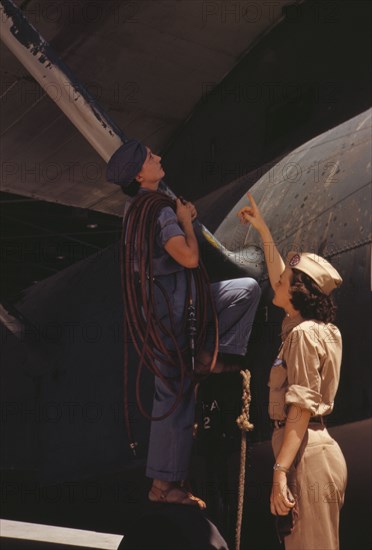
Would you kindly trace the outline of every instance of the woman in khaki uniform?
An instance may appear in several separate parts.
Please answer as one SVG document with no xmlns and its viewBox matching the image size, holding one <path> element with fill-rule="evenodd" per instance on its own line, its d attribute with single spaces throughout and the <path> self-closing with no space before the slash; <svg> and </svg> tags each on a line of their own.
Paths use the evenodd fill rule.
<svg viewBox="0 0 372 550">
<path fill-rule="evenodd" d="M 326 429 L 323 418 L 333 410 L 335 396 L 339 382 L 342 348 L 341 334 L 332 322 L 336 311 L 329 293 L 343 282 L 337 271 L 324 259 L 314 254 L 289 252 L 286 265 L 274 244 L 271 234 L 252 196 L 247 193 L 252 206 L 242 208 L 238 215 L 243 223 L 251 223 L 258 231 L 263 241 L 266 261 L 271 285 L 275 292 L 273 303 L 284 309 L 287 314 L 282 327 L 282 344 L 270 374 L 269 413 L 274 425 L 272 442 L 275 459 L 270 505 L 273 514 L 282 519 L 291 514 L 292 518 L 291 527 L 284 539 L 286 550 L 337 550 L 339 546 L 339 513 L 343 503 L 347 477 L 346 463 L 338 445 Z"/>
</svg>

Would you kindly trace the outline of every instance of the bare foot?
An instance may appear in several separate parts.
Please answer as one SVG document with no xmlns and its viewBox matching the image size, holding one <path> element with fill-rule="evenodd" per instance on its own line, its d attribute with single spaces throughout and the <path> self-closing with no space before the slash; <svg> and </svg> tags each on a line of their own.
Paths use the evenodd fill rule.
<svg viewBox="0 0 372 550">
<path fill-rule="evenodd" d="M 181 486 L 176 482 L 162 482 L 160 486 L 154 482 L 149 492 L 148 497 L 151 502 L 174 504 L 179 504 L 191 506 L 197 506 L 201 509 L 206 509 L 206 503 Z"/>
</svg>

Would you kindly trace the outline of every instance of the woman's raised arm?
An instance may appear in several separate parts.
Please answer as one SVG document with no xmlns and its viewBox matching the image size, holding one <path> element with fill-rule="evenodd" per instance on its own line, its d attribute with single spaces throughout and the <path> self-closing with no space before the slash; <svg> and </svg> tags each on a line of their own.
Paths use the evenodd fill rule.
<svg viewBox="0 0 372 550">
<path fill-rule="evenodd" d="M 246 206 L 239 210 L 238 216 L 242 224 L 246 224 L 251 223 L 253 227 L 257 230 L 261 237 L 264 247 L 265 260 L 272 289 L 278 283 L 280 276 L 285 268 L 285 264 L 274 242 L 270 231 L 252 195 L 248 191 L 247 196 L 252 206 Z"/>
</svg>

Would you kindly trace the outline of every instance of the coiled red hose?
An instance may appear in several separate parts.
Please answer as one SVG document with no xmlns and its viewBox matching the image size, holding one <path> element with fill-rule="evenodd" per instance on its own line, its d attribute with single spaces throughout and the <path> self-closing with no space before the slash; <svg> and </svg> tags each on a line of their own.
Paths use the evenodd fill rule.
<svg viewBox="0 0 372 550">
<path fill-rule="evenodd" d="M 129 334 L 139 357 L 136 379 L 136 401 L 141 414 L 150 420 L 163 420 L 173 412 L 181 401 L 186 377 L 193 377 L 192 369 L 187 363 L 187 358 L 190 354 L 188 345 L 181 349 L 175 336 L 172 309 L 165 291 L 153 273 L 153 261 L 157 222 L 160 211 L 167 206 L 176 211 L 176 204 L 174 200 L 160 192 L 147 192 L 136 197 L 128 209 L 123 221 L 120 251 L 121 279 L 124 311 L 123 335 L 124 339 L 124 415 L 130 446 L 134 453 L 137 444 L 134 440 L 130 425 L 128 401 L 128 338 Z M 204 346 L 206 340 L 208 325 L 208 310 L 212 312 L 215 336 L 215 346 L 211 368 L 212 369 L 216 360 L 218 347 L 218 320 L 211 292 L 208 275 L 201 261 L 196 269 L 187 269 L 188 290 L 185 301 L 183 325 L 186 333 L 187 327 L 187 308 L 190 302 L 192 278 L 195 286 L 195 294 L 197 329 L 195 347 L 196 355 Z M 143 366 L 147 368 L 175 393 L 174 402 L 166 413 L 158 417 L 152 417 L 145 409 L 141 401 L 140 388 L 141 375 Z M 160 289 L 168 306 L 168 313 L 171 324 L 171 330 L 158 318 L 154 302 L 154 293 L 155 285 Z M 163 364 L 175 367 L 176 377 L 166 377 L 156 364 L 157 359 Z M 164 336 L 169 337 L 173 344 L 173 351 L 169 350 L 164 343 Z M 177 392 L 171 382 L 176 378 L 179 382 Z"/>
</svg>

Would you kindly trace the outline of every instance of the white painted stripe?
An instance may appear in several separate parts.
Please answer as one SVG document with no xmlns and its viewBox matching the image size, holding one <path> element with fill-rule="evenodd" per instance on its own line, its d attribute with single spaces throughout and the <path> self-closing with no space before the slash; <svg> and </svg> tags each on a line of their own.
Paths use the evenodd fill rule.
<svg viewBox="0 0 372 550">
<path fill-rule="evenodd" d="M 17 539 L 55 543 L 107 550 L 116 550 L 123 538 L 122 535 L 103 533 L 85 530 L 74 529 L 56 526 L 29 523 L 10 520 L 0 519 L 0 532 L 2 537 Z"/>
<path fill-rule="evenodd" d="M 75 85 L 59 59 L 57 62 L 49 58 L 48 43 L 39 35 L 36 46 L 30 43 L 23 44 L 20 37 L 31 28 L 37 34 L 37 30 L 24 19 L 18 19 L 7 14 L 4 6 L 0 3 L 0 16 L 1 38 L 3 42 L 17 58 L 50 97 L 77 128 L 102 158 L 107 162 L 115 151 L 122 145 L 122 140 L 111 126 L 111 122 L 95 102 L 80 85 Z M 36 103 L 43 99 L 44 95 L 38 99 Z M 19 16 L 22 11 L 17 8 Z M 7 130 L 17 122 L 16 120 Z M 26 114 L 24 113 L 19 117 L 21 118 Z"/>
</svg>

